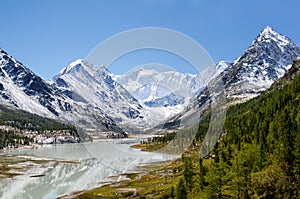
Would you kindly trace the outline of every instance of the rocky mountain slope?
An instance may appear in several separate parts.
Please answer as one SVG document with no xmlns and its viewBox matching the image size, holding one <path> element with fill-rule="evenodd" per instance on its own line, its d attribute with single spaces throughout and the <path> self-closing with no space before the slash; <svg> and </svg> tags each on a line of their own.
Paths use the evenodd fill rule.
<svg viewBox="0 0 300 199">
<path fill-rule="evenodd" d="M 66 97 L 60 94 L 58 90 L 36 75 L 22 64 L 1 49 L 0 50 L 0 95 L 2 96 L 0 99 L 2 104 L 11 105 L 27 111 L 35 113 L 46 116 L 51 118 L 55 118 L 55 116 L 59 116 L 59 112 L 65 112 L 70 111 L 71 107 Z"/>
<path fill-rule="evenodd" d="M 292 42 L 292 40 L 274 31 L 271 27 L 267 26 L 259 34 L 250 45 L 243 54 L 232 63 L 227 63 L 225 70 L 218 75 L 212 75 L 214 78 L 210 81 L 208 85 L 198 96 L 196 100 L 190 102 L 190 105 L 186 107 L 184 111 L 178 115 L 171 118 L 163 125 L 167 128 L 178 128 L 181 123 L 181 129 L 198 121 L 199 121 L 199 112 L 203 112 L 209 108 L 216 94 L 213 90 L 222 87 L 224 94 L 224 99 L 230 104 L 242 103 L 260 94 L 269 88 L 274 82 L 280 78 L 291 68 L 293 61 L 300 57 L 300 50 L 298 46 Z"/>
<path fill-rule="evenodd" d="M 94 107 L 94 111 L 102 115 L 105 115 L 115 121 L 125 129 L 130 129 L 133 125 L 136 129 L 141 128 L 146 128 L 144 127 L 151 124 L 150 117 L 152 113 L 148 109 L 143 107 L 121 84 L 113 80 L 112 75 L 105 67 L 94 67 L 88 63 L 82 60 L 77 60 L 66 67 L 56 76 L 53 79 L 53 85 L 58 88 L 70 98 L 82 104 L 87 104 L 92 107 Z"/>
<path fill-rule="evenodd" d="M 222 73 L 222 77 L 225 83 L 228 99 L 233 100 L 247 100 L 256 96 L 270 87 L 272 83 L 284 75 L 289 69 L 296 58 L 300 56 L 300 50 L 298 46 L 292 42 L 292 40 L 274 31 L 271 27 L 267 26 L 256 38 L 241 56 L 234 61 L 227 70 Z"/>
<path fill-rule="evenodd" d="M 88 126 L 92 128 L 99 128 L 105 130 L 121 131 L 117 124 L 109 117 L 104 114 L 100 114 L 89 107 L 86 103 L 76 101 L 66 92 L 56 87 L 56 85 L 49 83 L 36 75 L 20 62 L 1 49 L 0 54 L 0 103 L 12 107 L 23 110 L 53 119 L 57 119 L 65 122 L 80 126 Z"/>
</svg>

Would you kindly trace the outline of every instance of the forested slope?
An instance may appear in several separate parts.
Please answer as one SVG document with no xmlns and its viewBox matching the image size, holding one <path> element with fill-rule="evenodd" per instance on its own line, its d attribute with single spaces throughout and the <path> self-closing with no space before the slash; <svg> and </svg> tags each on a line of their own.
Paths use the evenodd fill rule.
<svg viewBox="0 0 300 199">
<path fill-rule="evenodd" d="M 211 153 L 216 156 L 211 161 L 208 167 L 201 163 L 199 174 L 201 180 L 193 181 L 193 183 L 199 183 L 200 190 L 194 190 L 194 194 L 205 197 L 214 198 L 299 198 L 300 182 L 300 92 L 300 75 L 299 73 L 300 61 L 298 59 L 288 73 L 274 84 L 269 91 L 250 101 L 245 103 L 229 107 L 224 128 L 224 135 Z M 207 123 L 201 122 L 197 138 L 199 142 L 206 131 Z"/>
<path fill-rule="evenodd" d="M 14 146 L 23 139 L 22 143 L 26 145 L 33 141 L 33 137 L 28 135 L 30 131 L 31 132 L 38 132 L 38 134 L 42 134 L 48 132 L 47 134 L 50 135 L 55 134 L 50 132 L 55 132 L 64 131 L 73 136 L 78 137 L 76 128 L 72 125 L 62 123 L 62 122 L 44 117 L 21 110 L 13 109 L 0 105 L 0 149 L 6 146 Z"/>
</svg>

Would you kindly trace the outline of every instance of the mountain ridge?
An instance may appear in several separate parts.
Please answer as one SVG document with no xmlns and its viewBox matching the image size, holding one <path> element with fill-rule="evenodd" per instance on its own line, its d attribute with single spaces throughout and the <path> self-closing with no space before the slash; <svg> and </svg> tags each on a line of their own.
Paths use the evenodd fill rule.
<svg viewBox="0 0 300 199">
<path fill-rule="evenodd" d="M 220 78 L 224 81 L 226 96 L 230 103 L 239 103 L 250 99 L 258 95 L 270 87 L 272 83 L 286 73 L 295 59 L 300 56 L 300 49 L 290 39 L 274 31 L 271 27 L 267 26 L 251 43 L 242 55 L 232 62 L 221 61 L 210 69 L 196 75 L 184 74 L 176 72 L 165 71 L 161 73 L 148 69 L 137 69 L 132 76 L 128 76 L 118 82 L 116 77 L 104 67 L 97 68 L 83 60 L 77 60 L 64 68 L 50 81 L 46 81 L 32 72 L 21 63 L 0 48 L 0 103 L 32 112 L 47 117 L 73 123 L 98 129 L 102 132 L 109 131 L 143 131 L 162 122 L 170 121 L 169 117 L 180 119 L 189 111 L 188 118 L 204 107 L 209 107 L 212 95 L 201 79 L 201 75 L 210 80 L 209 85 L 214 88 L 215 79 Z M 154 82 L 163 85 L 171 91 L 141 93 L 147 90 L 145 85 L 152 83 L 151 90 Z M 143 102 L 139 97 L 132 94 L 136 89 L 140 89 L 140 95 L 149 100 Z M 186 100 L 183 104 L 182 96 Z"/>
<path fill-rule="evenodd" d="M 228 69 L 223 72 L 223 79 L 226 81 L 225 86 L 228 94 L 227 98 L 232 98 L 249 99 L 255 96 L 270 87 L 273 82 L 284 75 L 291 66 L 294 60 L 300 56 L 300 48 L 294 44 L 291 39 L 276 32 L 269 26 L 266 26 L 251 43 L 244 53 L 233 62 Z M 240 92 L 243 88 L 244 91 Z"/>
<path fill-rule="evenodd" d="M 205 87 L 200 93 L 195 100 L 192 100 L 189 105 L 180 114 L 176 115 L 165 122 L 164 126 L 168 129 L 173 129 L 184 128 L 199 121 L 199 119 L 194 119 L 194 123 L 192 118 L 197 118 L 200 114 L 197 113 L 208 111 L 212 101 L 215 97 L 213 92 L 214 88 L 224 87 L 224 96 L 227 101 L 227 105 L 242 103 L 247 101 L 259 95 L 270 87 L 274 81 L 283 76 L 289 69 L 292 65 L 293 61 L 300 56 L 300 49 L 288 38 L 276 32 L 268 26 L 258 34 L 258 35 L 251 43 L 244 53 L 226 67 L 219 75 L 209 71 L 207 73 L 213 77 L 208 86 Z M 217 71 L 215 68 L 211 71 Z M 219 85 L 223 83 L 225 85 Z"/>
</svg>

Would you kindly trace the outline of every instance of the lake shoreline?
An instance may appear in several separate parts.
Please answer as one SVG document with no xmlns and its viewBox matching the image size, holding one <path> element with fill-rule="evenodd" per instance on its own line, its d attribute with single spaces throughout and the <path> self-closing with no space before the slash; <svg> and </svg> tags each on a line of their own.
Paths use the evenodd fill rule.
<svg viewBox="0 0 300 199">
<path fill-rule="evenodd" d="M 127 187 L 130 183 L 141 179 L 141 178 L 150 174 L 153 172 L 158 171 L 162 169 L 171 164 L 177 159 L 173 159 L 175 160 L 162 161 L 160 162 L 148 163 L 144 165 L 138 166 L 139 170 L 135 172 L 129 173 L 120 174 L 117 176 L 110 176 L 110 178 L 116 178 L 121 176 L 125 176 L 125 179 L 118 181 L 107 183 L 91 189 L 80 190 L 72 192 L 72 193 L 64 195 L 58 197 L 58 199 L 65 199 L 76 198 L 91 192 L 104 189 L 113 189 L 116 191 L 116 195 L 123 195 L 120 193 L 123 193 L 132 192 L 133 188 Z M 138 191 L 137 187 L 133 192 L 132 196 L 137 196 Z M 102 194 L 97 194 L 98 197 L 102 196 Z"/>
<path fill-rule="evenodd" d="M 85 178 L 89 182 L 79 182 L 85 184 L 85 186 L 74 187 L 70 189 L 69 195 L 79 190 L 86 191 L 99 187 L 99 185 L 104 186 L 112 185 L 115 183 L 122 182 L 125 180 L 129 180 L 136 176 L 140 177 L 148 173 L 147 166 L 153 167 L 153 162 L 162 162 L 168 160 L 175 159 L 169 155 L 163 156 L 157 153 L 142 152 L 140 149 L 134 149 L 131 146 L 140 142 L 140 139 L 145 139 L 146 135 L 142 138 L 137 136 L 123 139 L 98 139 L 91 142 L 86 142 L 74 144 L 45 145 L 35 148 L 21 148 L 3 153 L 0 153 L 0 156 L 11 156 L 8 161 L 22 158 L 19 162 L 15 162 L 15 166 L 9 162 L 5 165 L 12 165 L 9 172 L 13 176 L 4 175 L 0 180 L 7 179 L 14 179 L 11 183 L 15 184 L 12 182 L 20 179 L 32 179 L 26 183 L 29 185 L 40 181 L 46 183 L 43 179 L 52 178 L 56 176 L 50 173 L 57 172 L 64 167 L 73 169 L 74 171 L 70 171 L 64 175 L 72 176 L 76 177 L 77 173 L 86 175 L 92 174 L 92 178 Z M 82 156 L 75 151 L 78 151 L 83 154 L 87 154 L 93 149 L 92 146 L 103 146 L 101 150 L 97 149 L 97 154 L 104 149 L 105 150 L 111 152 L 114 150 L 119 149 L 118 154 L 121 158 L 124 152 L 131 154 L 137 160 L 126 160 L 125 164 L 117 164 L 118 158 L 116 160 L 112 160 L 113 165 L 109 166 L 112 163 L 101 162 L 101 157 L 93 156 L 93 154 L 89 154 L 90 158 L 86 159 L 78 158 Z M 95 171 L 99 170 L 100 174 L 102 171 L 100 167 L 111 171 L 103 176 Z M 66 159 L 62 154 L 56 157 L 56 153 L 62 150 L 69 155 Z M 53 182 L 53 191 L 50 186 L 49 192 L 57 193 Z M 22 165 L 23 171 L 19 172 L 13 167 L 21 167 Z M 58 192 L 56 197 L 60 197 L 67 194 Z M 3 184 L 0 188 L 0 197 L 1 195 L 1 189 L 3 194 Z M 25 183 L 24 188 L 19 187 L 21 191 L 27 186 Z M 103 152 L 104 157 L 110 157 Z M 106 146 L 114 147 L 111 149 L 107 148 Z M 79 156 L 71 156 L 73 154 L 77 155 Z M 61 179 L 62 175 L 57 177 Z M 50 152 L 50 156 L 46 155 Z M 95 177 L 92 173 L 96 173 Z M 79 171 L 84 171 L 82 174 Z M 143 158 L 140 161 L 139 158 Z M 46 153 L 45 156 L 42 154 Z"/>
</svg>

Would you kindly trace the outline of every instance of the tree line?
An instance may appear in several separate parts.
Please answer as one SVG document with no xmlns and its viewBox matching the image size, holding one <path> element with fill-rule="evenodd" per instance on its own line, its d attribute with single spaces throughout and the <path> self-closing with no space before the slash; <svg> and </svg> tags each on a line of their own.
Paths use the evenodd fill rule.
<svg viewBox="0 0 300 199">
<path fill-rule="evenodd" d="M 181 199 L 190 198 L 214 198 L 218 199 L 225 198 L 300 198 L 300 82 L 300 74 L 297 74 L 292 81 L 285 85 L 267 92 L 245 103 L 236 105 L 229 107 L 221 138 L 210 153 L 210 158 L 205 159 L 188 152 L 182 157 L 181 176 L 178 180 L 176 187 L 172 186 L 168 197 Z M 208 113 L 200 122 L 194 142 L 200 145 L 208 129 L 210 114 Z"/>
</svg>

